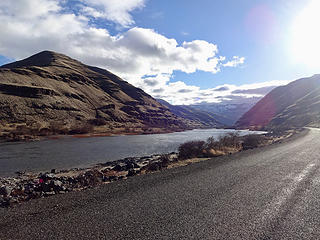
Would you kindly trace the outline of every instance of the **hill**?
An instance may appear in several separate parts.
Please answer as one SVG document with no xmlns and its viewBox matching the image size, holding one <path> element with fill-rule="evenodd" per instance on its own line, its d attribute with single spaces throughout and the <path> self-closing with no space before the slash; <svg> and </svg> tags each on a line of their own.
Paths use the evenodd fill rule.
<svg viewBox="0 0 320 240">
<path fill-rule="evenodd" d="M 133 132 L 140 133 L 153 132 L 176 131 L 194 127 L 189 122 L 177 117 L 166 107 L 162 105 L 142 90 L 133 86 L 107 70 L 86 65 L 65 55 L 49 51 L 44 51 L 26 59 L 5 65 L 0 67 L 0 130 L 2 136 L 14 138 L 21 135 L 44 135 L 92 132 L 114 133 Z"/>
<path fill-rule="evenodd" d="M 194 108 L 190 106 L 180 105 L 172 105 L 169 103 L 161 99 L 157 99 L 158 102 L 165 106 L 169 108 L 171 112 L 175 114 L 177 116 L 190 121 L 193 125 L 201 127 L 215 127 L 219 128 L 220 127 L 224 127 L 224 124 L 220 122 L 217 120 L 218 118 L 223 119 L 217 115 Z"/>
<path fill-rule="evenodd" d="M 252 108 L 248 112 L 244 114 L 236 124 L 236 127 L 242 128 L 261 129 L 285 129 L 302 127 L 307 126 L 318 126 L 320 123 L 320 75 L 315 75 L 309 78 L 303 78 L 290 83 L 287 85 L 278 87 L 273 90 L 262 99 Z"/>
</svg>

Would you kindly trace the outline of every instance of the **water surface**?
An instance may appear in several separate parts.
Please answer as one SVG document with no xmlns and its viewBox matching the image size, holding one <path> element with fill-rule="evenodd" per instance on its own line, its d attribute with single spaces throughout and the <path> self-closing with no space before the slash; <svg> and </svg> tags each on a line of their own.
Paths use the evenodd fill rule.
<svg viewBox="0 0 320 240">
<path fill-rule="evenodd" d="M 102 137 L 82 138 L 83 139 L 68 137 L 56 140 L 46 140 L 35 142 L 11 143 L 0 143 L 0 176 L 12 175 L 15 171 L 46 171 L 53 168 L 58 169 L 65 169 L 77 167 L 87 167 L 99 163 L 116 160 L 127 157 L 138 157 L 161 153 L 169 153 L 177 150 L 180 144 L 190 140 L 204 140 L 212 136 L 217 138 L 231 132 L 235 132 L 235 130 L 219 129 L 201 129 L 182 132 L 178 132 L 165 134 L 139 135 Z M 237 131 L 241 136 L 255 132 L 243 131 Z"/>
</svg>

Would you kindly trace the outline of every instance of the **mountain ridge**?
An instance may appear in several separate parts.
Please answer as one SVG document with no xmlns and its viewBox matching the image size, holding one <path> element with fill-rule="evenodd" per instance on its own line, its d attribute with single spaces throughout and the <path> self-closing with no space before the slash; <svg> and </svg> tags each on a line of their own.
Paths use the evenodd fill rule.
<svg viewBox="0 0 320 240">
<path fill-rule="evenodd" d="M 135 87 L 108 71 L 97 67 L 86 65 L 65 55 L 49 51 L 43 51 L 25 59 L 0 66 L 0 129 L 3 134 L 10 135 L 14 132 L 18 135 L 24 131 L 32 134 L 75 133 L 80 133 L 79 125 L 91 125 L 83 127 L 92 128 L 97 132 L 116 133 L 127 132 L 146 133 L 176 131 L 194 128 L 190 121 L 177 117 L 166 107 L 162 105 L 141 89 Z M 9 126 L 14 125 L 13 129 Z"/>
<path fill-rule="evenodd" d="M 214 115 L 218 121 L 228 126 L 233 126 L 240 117 L 245 113 L 261 99 L 262 98 L 256 97 L 251 97 L 253 98 L 243 99 L 243 98 L 215 103 L 202 103 L 190 105 L 191 107 L 202 111 L 209 112 L 209 113 Z"/>
<path fill-rule="evenodd" d="M 67 65 L 71 63 L 75 63 L 79 65 L 85 65 L 81 63 L 81 62 L 71 58 L 66 55 L 52 51 L 47 50 L 40 52 L 33 55 L 27 58 L 0 66 L 0 68 L 9 68 L 9 69 L 25 67 L 37 66 L 39 67 L 52 66 L 54 62 L 58 64 L 56 65 Z"/>
<path fill-rule="evenodd" d="M 169 108 L 171 112 L 175 114 L 177 116 L 192 121 L 196 125 L 207 127 L 224 127 L 227 125 L 222 122 L 219 122 L 217 119 L 220 117 L 216 115 L 211 113 L 194 108 L 192 106 L 182 105 L 173 105 L 169 103 L 162 99 L 157 99 L 157 101 L 161 103 L 163 105 Z"/>
<path fill-rule="evenodd" d="M 311 77 L 302 78 L 292 82 L 285 86 L 281 86 L 274 89 L 262 99 L 238 120 L 235 126 L 239 128 L 262 129 L 284 129 L 308 126 L 311 124 L 317 125 L 320 123 L 320 119 L 318 116 L 320 112 L 320 96 L 320 79 L 320 74 L 316 74 Z M 317 101 L 311 100 L 313 96 Z M 313 108 L 309 109 L 312 104 Z"/>
</svg>

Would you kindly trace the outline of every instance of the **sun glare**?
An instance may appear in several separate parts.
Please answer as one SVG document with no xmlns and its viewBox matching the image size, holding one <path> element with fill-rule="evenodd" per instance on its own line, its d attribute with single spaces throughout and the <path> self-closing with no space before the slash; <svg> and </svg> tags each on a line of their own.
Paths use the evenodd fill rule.
<svg viewBox="0 0 320 240">
<path fill-rule="evenodd" d="M 319 28 L 320 20 L 320 1 L 316 0 L 311 0 L 308 4 L 300 13 L 296 18 L 293 25 L 292 43 L 291 50 L 295 62 L 302 63 L 310 67 L 320 67 L 319 55 L 320 57 L 320 32 Z"/>
</svg>

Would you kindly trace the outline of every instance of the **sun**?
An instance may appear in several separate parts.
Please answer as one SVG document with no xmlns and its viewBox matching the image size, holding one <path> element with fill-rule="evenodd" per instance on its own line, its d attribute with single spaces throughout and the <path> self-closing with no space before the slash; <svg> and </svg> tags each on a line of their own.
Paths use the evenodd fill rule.
<svg viewBox="0 0 320 240">
<path fill-rule="evenodd" d="M 311 0 L 308 4 L 298 15 L 295 19 L 293 24 L 292 33 L 292 43 L 290 51 L 293 55 L 294 61 L 299 63 L 304 64 L 310 67 L 320 67 L 320 12 L 320 0 Z"/>
</svg>

